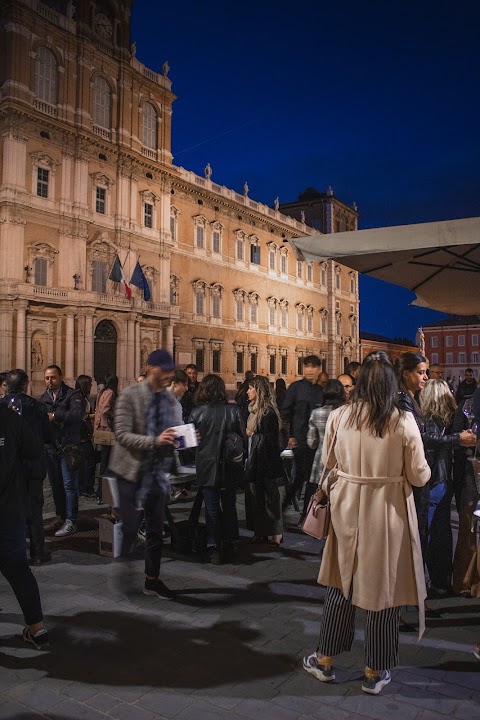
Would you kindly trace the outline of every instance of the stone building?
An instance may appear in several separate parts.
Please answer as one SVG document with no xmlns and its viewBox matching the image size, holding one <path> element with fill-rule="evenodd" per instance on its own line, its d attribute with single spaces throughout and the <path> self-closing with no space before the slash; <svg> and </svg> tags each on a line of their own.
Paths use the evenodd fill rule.
<svg viewBox="0 0 480 720">
<path fill-rule="evenodd" d="M 449 378 L 456 385 L 464 379 L 466 369 L 471 368 L 477 381 L 480 381 L 480 316 L 467 316 L 449 315 L 445 319 L 424 327 L 425 352 L 431 364 L 439 364 L 443 366 L 445 378 Z"/>
<path fill-rule="evenodd" d="M 42 390 L 43 368 L 51 362 L 62 366 L 67 383 L 83 372 L 101 382 L 106 372 L 116 372 L 122 388 L 136 377 L 153 347 L 164 346 L 171 350 L 180 366 L 195 361 L 202 372 L 220 372 L 231 390 L 243 379 L 246 368 L 291 382 L 301 373 L 301 357 L 312 352 L 320 354 L 329 373 L 337 374 L 345 362 L 358 356 L 358 274 L 336 263 L 298 263 L 286 240 L 314 231 L 301 220 L 250 199 L 247 185 L 240 194 L 215 182 L 209 164 L 203 178 L 172 163 L 171 146 L 172 92 L 167 62 L 158 74 L 140 63 L 130 39 L 131 0 L 0 0 L 0 174 L 0 370 L 24 366 L 32 377 L 34 394 Z M 128 282 L 138 260 L 148 281 L 152 297 L 147 301 L 135 286 L 131 298 L 109 276 L 117 254 Z M 356 227 L 356 210 L 350 208 L 349 222 Z M 330 198 L 346 214 L 348 206 Z"/>
</svg>

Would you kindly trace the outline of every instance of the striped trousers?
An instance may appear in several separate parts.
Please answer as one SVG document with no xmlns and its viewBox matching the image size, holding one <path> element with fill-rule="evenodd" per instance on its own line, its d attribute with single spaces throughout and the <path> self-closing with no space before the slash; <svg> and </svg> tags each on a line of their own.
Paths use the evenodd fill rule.
<svg viewBox="0 0 480 720">
<path fill-rule="evenodd" d="M 323 615 L 317 654 L 332 657 L 346 651 L 350 651 L 354 637 L 356 607 L 351 603 L 352 589 L 347 600 L 340 589 L 328 587 L 325 598 Z M 367 611 L 367 616 L 365 628 L 365 644 L 364 651 L 365 665 L 376 670 L 383 670 L 395 667 L 398 663 L 399 628 L 400 608 L 394 607 L 379 611 Z"/>
</svg>

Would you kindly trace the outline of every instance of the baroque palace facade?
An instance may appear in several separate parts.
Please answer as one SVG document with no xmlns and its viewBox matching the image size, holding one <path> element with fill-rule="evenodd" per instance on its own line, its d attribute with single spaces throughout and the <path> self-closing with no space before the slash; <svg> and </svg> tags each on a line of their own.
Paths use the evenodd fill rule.
<svg viewBox="0 0 480 720">
<path fill-rule="evenodd" d="M 61 366 L 67 383 L 83 372 L 102 382 L 106 372 L 116 372 L 122 387 L 134 380 L 151 350 L 162 345 L 172 351 L 179 366 L 195 361 L 201 372 L 220 372 L 231 391 L 250 369 L 274 379 L 281 375 L 288 384 L 301 375 L 301 357 L 311 353 L 319 354 L 328 372 L 336 376 L 350 359 L 358 359 L 358 274 L 336 263 L 306 263 L 297 261 L 286 240 L 318 231 L 306 225 L 303 210 L 300 219 L 283 214 L 276 200 L 272 209 L 249 198 L 247 186 L 241 194 L 214 182 L 209 165 L 203 178 L 172 163 L 171 146 L 172 91 L 166 62 L 158 74 L 140 63 L 130 42 L 131 0 L 69 0 L 0 0 L 0 173 L 0 370 L 23 366 L 31 376 L 34 395 L 43 390 L 43 368 L 52 362 Z M 147 277 L 152 295 L 147 303 L 136 287 L 130 300 L 108 276 L 118 254 L 128 281 L 138 260 Z M 357 213 L 329 193 L 321 200 L 330 230 L 335 230 L 337 215 L 356 229 Z"/>
</svg>

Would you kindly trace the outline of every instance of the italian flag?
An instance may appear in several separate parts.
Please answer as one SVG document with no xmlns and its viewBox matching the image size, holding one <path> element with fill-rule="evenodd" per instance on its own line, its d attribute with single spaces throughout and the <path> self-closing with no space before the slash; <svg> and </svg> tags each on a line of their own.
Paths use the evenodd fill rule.
<svg viewBox="0 0 480 720">
<path fill-rule="evenodd" d="M 126 296 L 130 301 L 132 295 L 132 291 L 127 281 L 125 276 L 124 271 L 117 253 L 111 272 L 109 276 L 110 280 L 117 283 L 122 282 L 124 287 Z"/>
</svg>

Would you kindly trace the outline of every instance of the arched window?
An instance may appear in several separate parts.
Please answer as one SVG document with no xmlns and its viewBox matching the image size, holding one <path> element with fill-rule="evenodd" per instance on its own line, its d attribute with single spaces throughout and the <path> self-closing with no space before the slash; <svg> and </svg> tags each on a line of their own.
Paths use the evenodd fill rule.
<svg viewBox="0 0 480 720">
<path fill-rule="evenodd" d="M 157 150 L 157 112 L 151 103 L 146 102 L 143 106 L 142 119 L 142 144 L 148 148 L 153 150 Z"/>
<path fill-rule="evenodd" d="M 37 52 L 35 72 L 35 92 L 36 98 L 45 102 L 51 105 L 57 105 L 57 64 L 56 59 L 52 51 L 43 46 L 38 48 Z"/>
<path fill-rule="evenodd" d="M 93 99 L 93 120 L 94 124 L 107 129 L 111 129 L 111 91 L 110 86 L 106 79 L 97 75 L 94 80 Z"/>
</svg>

